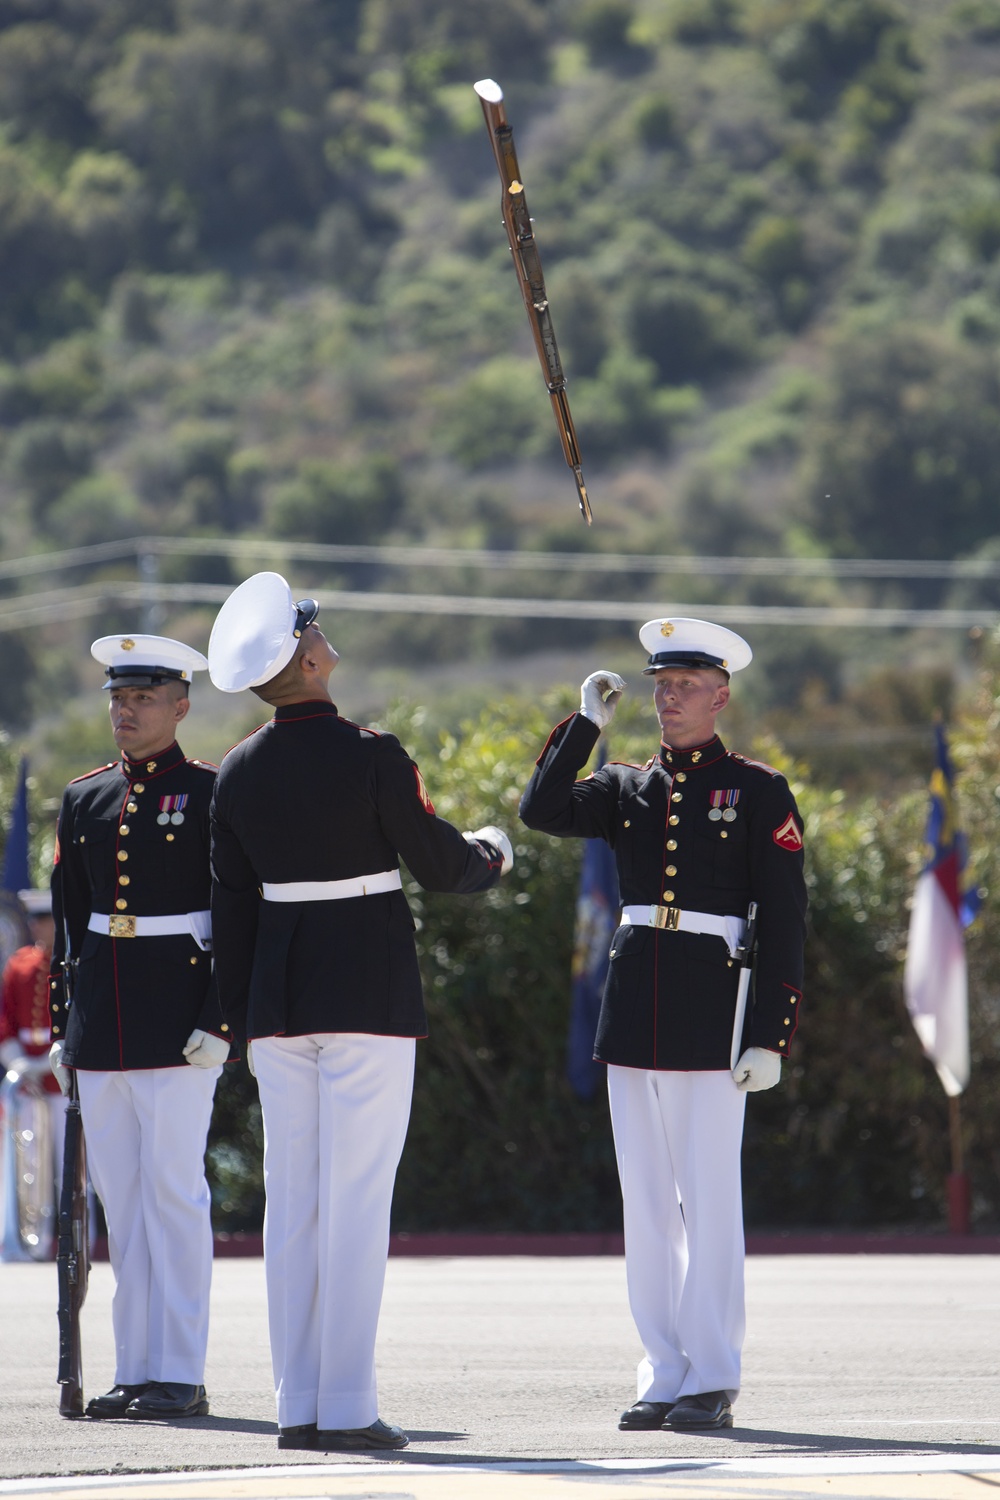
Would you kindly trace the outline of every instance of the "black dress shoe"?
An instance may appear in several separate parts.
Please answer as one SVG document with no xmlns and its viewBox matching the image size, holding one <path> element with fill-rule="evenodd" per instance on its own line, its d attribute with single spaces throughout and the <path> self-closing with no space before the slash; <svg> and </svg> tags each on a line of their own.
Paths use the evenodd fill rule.
<svg viewBox="0 0 1000 1500">
<path fill-rule="evenodd" d="M 686 1396 L 679 1399 L 662 1424 L 668 1429 L 688 1430 L 730 1428 L 733 1424 L 732 1408 L 725 1392 L 718 1391 Z"/>
<path fill-rule="evenodd" d="M 196 1416 L 206 1416 L 209 1412 L 209 1404 L 204 1386 L 167 1382 L 152 1382 L 143 1393 L 130 1402 L 125 1413 L 128 1418 L 152 1419 L 182 1418 Z"/>
<path fill-rule="evenodd" d="M 279 1428 L 277 1445 L 279 1449 L 316 1450 L 317 1446 L 317 1423 L 313 1423 Z"/>
<path fill-rule="evenodd" d="M 96 1418 L 121 1418 L 125 1416 L 127 1408 L 132 1401 L 149 1389 L 148 1382 L 134 1385 L 117 1385 L 105 1394 L 91 1399 L 87 1405 L 84 1415 Z"/>
<path fill-rule="evenodd" d="M 408 1445 L 409 1439 L 403 1430 L 397 1426 L 387 1424 L 379 1418 L 368 1427 L 360 1429 L 318 1429 L 316 1447 L 321 1451 L 368 1449 L 401 1449 Z"/>
<path fill-rule="evenodd" d="M 638 1401 L 622 1413 L 618 1424 L 620 1430 L 653 1430 L 661 1428 L 665 1418 L 673 1408 L 673 1403 Z"/>
</svg>

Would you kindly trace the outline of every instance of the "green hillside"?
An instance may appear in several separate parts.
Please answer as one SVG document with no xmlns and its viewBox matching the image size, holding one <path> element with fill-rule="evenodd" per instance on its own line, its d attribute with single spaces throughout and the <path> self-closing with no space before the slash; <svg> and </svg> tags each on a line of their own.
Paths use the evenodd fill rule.
<svg viewBox="0 0 1000 1500">
<path fill-rule="evenodd" d="M 629 552 L 936 559 L 995 555 L 1000 253 L 1000 5 L 994 0 L 511 0 L 280 0 L 0 0 L 0 545 L 6 557 L 146 534 Z M 597 522 L 589 534 L 579 521 L 498 218 L 499 185 L 472 81 L 488 74 L 502 82 L 521 157 Z M 801 579 L 470 577 L 438 570 L 435 590 L 681 598 L 688 601 L 997 603 L 997 585 L 904 580 L 887 586 Z M 806 632 L 795 643 L 763 631 L 773 703 L 795 708 L 811 677 L 836 699 L 851 658 L 873 654 L 857 633 Z M 49 675 L 66 682 L 65 630 L 12 635 L 0 717 L 24 725 Z M 461 656 L 470 633 L 430 617 L 411 624 L 346 622 L 347 639 L 375 659 L 385 644 L 421 663 Z M 525 620 L 475 632 L 476 650 L 509 653 L 608 637 L 607 629 Z M 228 582 L 232 564 L 174 561 L 163 577 Z M 381 583 L 379 568 L 313 568 L 327 586 Z M 961 635 L 918 642 L 921 664 L 958 660 Z M 427 572 L 394 568 L 393 588 L 427 587 Z M 890 631 L 874 647 L 891 664 L 906 654 Z"/>
</svg>

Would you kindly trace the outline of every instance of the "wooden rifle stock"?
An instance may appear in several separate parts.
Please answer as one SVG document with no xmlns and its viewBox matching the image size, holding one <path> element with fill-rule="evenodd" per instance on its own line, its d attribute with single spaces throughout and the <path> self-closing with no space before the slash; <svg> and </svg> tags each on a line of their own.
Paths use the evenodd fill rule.
<svg viewBox="0 0 1000 1500">
<path fill-rule="evenodd" d="M 559 355 L 537 247 L 528 210 L 511 129 L 505 113 L 502 90 L 492 79 L 484 79 L 474 85 L 482 107 L 502 185 L 502 213 L 519 285 L 553 409 L 565 458 L 575 477 L 581 513 L 589 526 L 592 522 L 592 513 L 583 477 L 581 457 L 566 393 L 566 382 Z"/>
<path fill-rule="evenodd" d="M 57 1272 L 58 1282 L 59 1361 L 57 1380 L 61 1387 L 60 1414 L 72 1418 L 84 1416 L 80 1313 L 86 1296 L 89 1273 L 89 1252 L 86 1155 L 76 1075 L 73 1069 L 66 1113 L 64 1159 L 58 1222 Z"/>
</svg>

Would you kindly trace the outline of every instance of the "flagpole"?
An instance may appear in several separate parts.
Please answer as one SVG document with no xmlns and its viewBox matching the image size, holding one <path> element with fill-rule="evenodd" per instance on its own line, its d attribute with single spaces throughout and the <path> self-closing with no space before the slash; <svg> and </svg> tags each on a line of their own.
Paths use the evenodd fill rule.
<svg viewBox="0 0 1000 1500">
<path fill-rule="evenodd" d="M 956 1235 L 968 1235 L 970 1231 L 970 1219 L 971 1199 L 969 1179 L 964 1169 L 961 1122 L 960 1095 L 949 1096 L 949 1126 L 951 1150 L 951 1170 L 947 1182 L 949 1233 Z"/>
</svg>

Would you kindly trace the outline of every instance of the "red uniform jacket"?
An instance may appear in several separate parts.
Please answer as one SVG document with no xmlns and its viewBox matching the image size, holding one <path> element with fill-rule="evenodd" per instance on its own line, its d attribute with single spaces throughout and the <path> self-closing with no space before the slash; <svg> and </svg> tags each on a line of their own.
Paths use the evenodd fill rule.
<svg viewBox="0 0 1000 1500">
<path fill-rule="evenodd" d="M 30 944 L 15 951 L 3 971 L 0 1001 L 0 1043 L 12 1038 L 18 1040 L 26 1057 L 37 1057 L 48 1053 L 50 1044 L 49 1021 L 49 951 Z M 43 1080 L 46 1092 L 59 1093 L 58 1084 L 53 1076 L 49 1075 Z"/>
</svg>

